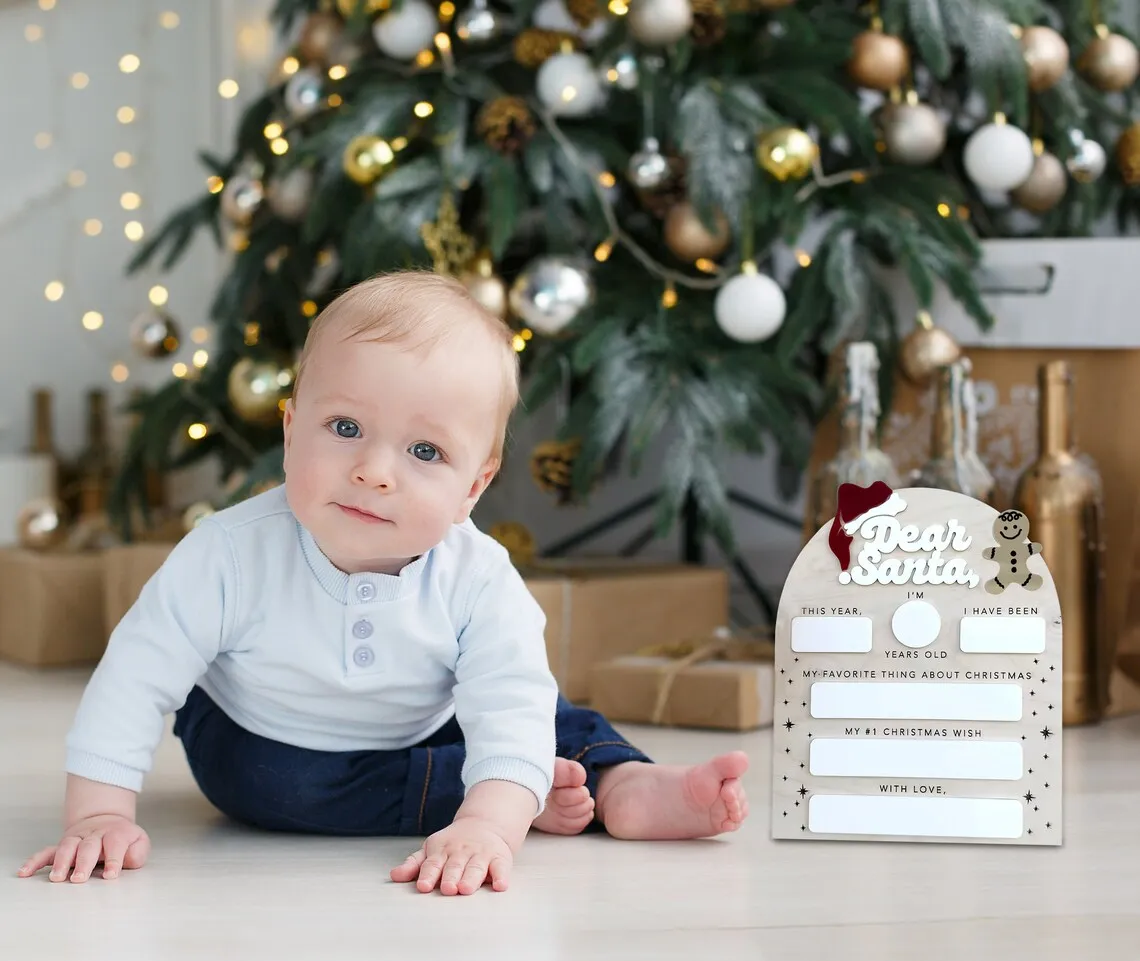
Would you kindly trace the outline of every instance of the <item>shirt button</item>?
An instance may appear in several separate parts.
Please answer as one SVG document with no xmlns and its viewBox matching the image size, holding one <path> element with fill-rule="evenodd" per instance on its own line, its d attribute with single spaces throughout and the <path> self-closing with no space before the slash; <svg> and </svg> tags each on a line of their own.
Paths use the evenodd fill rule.
<svg viewBox="0 0 1140 961">
<path fill-rule="evenodd" d="M 370 582 L 363 582 L 357 585 L 357 596 L 363 601 L 370 601 L 375 597 L 376 593 L 375 586 Z"/>
<path fill-rule="evenodd" d="M 374 660 L 374 652 L 369 646 L 360 646 L 353 652 L 353 660 L 356 665 L 363 668 L 371 665 Z"/>
<path fill-rule="evenodd" d="M 373 632 L 373 627 L 369 621 L 365 619 L 361 619 L 354 624 L 352 630 L 354 636 L 360 639 L 364 639 L 370 637 Z"/>
</svg>

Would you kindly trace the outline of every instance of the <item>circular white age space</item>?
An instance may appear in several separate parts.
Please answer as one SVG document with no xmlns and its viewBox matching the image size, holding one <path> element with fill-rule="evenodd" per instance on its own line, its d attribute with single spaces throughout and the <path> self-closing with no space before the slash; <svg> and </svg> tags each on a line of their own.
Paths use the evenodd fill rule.
<svg viewBox="0 0 1140 961">
<path fill-rule="evenodd" d="M 892 631 L 899 642 L 910 648 L 921 648 L 930 645 L 938 637 L 941 626 L 941 618 L 936 608 L 928 602 L 920 600 L 910 600 L 899 606 L 892 616 Z"/>
</svg>

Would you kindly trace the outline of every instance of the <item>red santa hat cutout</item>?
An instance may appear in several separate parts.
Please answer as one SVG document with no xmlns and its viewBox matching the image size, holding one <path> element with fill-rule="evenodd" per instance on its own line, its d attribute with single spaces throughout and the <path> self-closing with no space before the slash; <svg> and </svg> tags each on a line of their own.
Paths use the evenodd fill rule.
<svg viewBox="0 0 1140 961">
<path fill-rule="evenodd" d="M 866 487 L 844 482 L 838 487 L 837 512 L 830 529 L 828 542 L 841 567 L 840 582 L 846 584 L 852 579 L 849 572 L 851 548 L 854 533 L 868 520 L 877 516 L 895 516 L 906 507 L 906 502 L 884 482 L 877 481 Z"/>
</svg>

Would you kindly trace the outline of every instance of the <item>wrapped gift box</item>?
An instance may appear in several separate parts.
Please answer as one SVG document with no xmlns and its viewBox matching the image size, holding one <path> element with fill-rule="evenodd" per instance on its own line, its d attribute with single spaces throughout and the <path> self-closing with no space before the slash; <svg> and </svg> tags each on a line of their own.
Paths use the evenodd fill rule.
<svg viewBox="0 0 1140 961">
<path fill-rule="evenodd" d="M 770 726 L 773 719 L 774 663 L 770 647 L 762 653 L 738 658 L 712 659 L 715 649 L 705 658 L 699 652 L 680 658 L 663 654 L 638 654 L 622 656 L 594 666 L 591 679 L 592 699 L 591 706 L 612 721 L 735 731 L 745 731 Z"/>
<path fill-rule="evenodd" d="M 729 620 L 729 582 L 726 570 L 692 565 L 656 564 L 621 558 L 587 558 L 580 560 L 542 561 L 527 568 L 524 575 L 530 590 L 547 614 L 546 641 L 549 663 L 564 696 L 577 704 L 592 701 L 592 667 L 620 655 L 633 653 L 650 644 L 678 641 L 693 636 L 707 635 Z"/>
<path fill-rule="evenodd" d="M 103 577 L 103 558 L 101 552 L 33 551 L 15 548 L 0 549 L 0 658 L 32 667 L 58 667 L 83 665 L 97 662 L 105 648 Z"/>
</svg>

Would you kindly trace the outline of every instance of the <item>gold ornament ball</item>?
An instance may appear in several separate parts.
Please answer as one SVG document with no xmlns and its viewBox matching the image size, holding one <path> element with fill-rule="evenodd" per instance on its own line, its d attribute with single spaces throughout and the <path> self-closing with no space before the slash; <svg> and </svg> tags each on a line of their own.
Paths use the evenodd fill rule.
<svg viewBox="0 0 1140 961">
<path fill-rule="evenodd" d="M 194 529 L 201 521 L 215 513 L 213 506 L 206 502 L 198 502 L 189 506 L 184 512 L 182 516 L 182 521 L 183 529 L 187 534 Z"/>
<path fill-rule="evenodd" d="M 885 154 L 894 163 L 917 166 L 922 166 L 931 162 L 941 155 L 945 147 L 947 134 L 945 123 L 935 110 L 927 104 L 915 100 L 896 104 L 890 102 L 879 111 L 878 124 Z"/>
<path fill-rule="evenodd" d="M 818 146 L 808 133 L 798 128 L 787 126 L 773 129 L 765 133 L 760 137 L 756 150 L 757 163 L 772 176 L 781 181 L 802 179 L 809 174 L 818 155 Z"/>
<path fill-rule="evenodd" d="M 461 275 L 459 279 L 474 299 L 488 311 L 503 320 L 507 318 L 509 310 L 508 291 L 504 281 L 495 271 L 493 261 L 488 252 L 481 252 Z"/>
<path fill-rule="evenodd" d="M 336 0 L 337 9 L 346 20 L 354 15 L 359 7 L 363 7 L 363 11 L 366 16 L 372 17 L 389 9 L 391 5 L 391 0 Z"/>
<path fill-rule="evenodd" d="M 151 307 L 143 311 L 132 324 L 130 331 L 130 340 L 135 351 L 141 356 L 152 359 L 167 357 L 177 351 L 180 345 L 180 334 L 176 323 L 172 317 L 160 309 Z"/>
<path fill-rule="evenodd" d="M 900 366 L 905 377 L 915 385 L 924 386 L 928 384 L 938 369 L 959 359 L 961 355 L 960 346 L 948 332 L 936 326 L 924 315 L 918 326 L 904 340 L 900 354 Z"/>
<path fill-rule="evenodd" d="M 896 36 L 872 29 L 855 36 L 851 56 L 847 65 L 848 75 L 861 87 L 886 91 L 900 85 L 905 78 L 910 67 L 910 53 L 904 42 Z"/>
<path fill-rule="evenodd" d="M 731 226 L 726 216 L 720 211 L 716 212 L 715 231 L 710 231 L 702 221 L 695 207 L 688 201 L 682 201 L 671 208 L 666 216 L 664 226 L 664 240 L 669 249 L 682 261 L 693 262 L 701 258 L 716 259 L 727 249 L 731 240 Z"/>
<path fill-rule="evenodd" d="M 264 186 L 259 179 L 246 173 L 238 173 L 226 181 L 220 197 L 220 207 L 223 214 L 231 224 L 241 227 L 250 226 L 264 198 Z"/>
<path fill-rule="evenodd" d="M 338 18 L 330 13 L 314 12 L 306 20 L 297 41 L 297 50 L 305 61 L 326 62 L 330 57 L 331 52 L 339 41 L 343 32 L 343 24 Z"/>
<path fill-rule="evenodd" d="M 1140 184 L 1140 122 L 1135 122 L 1125 129 L 1118 140 L 1116 147 L 1116 161 L 1123 182 L 1131 187 Z"/>
<path fill-rule="evenodd" d="M 1043 214 L 1054 208 L 1064 196 L 1067 188 L 1068 176 L 1064 164 L 1054 155 L 1048 152 L 1042 152 L 1036 158 L 1029 178 L 1011 192 L 1010 196 L 1015 204 L 1032 213 Z"/>
<path fill-rule="evenodd" d="M 291 396 L 295 373 L 292 365 L 280 360 L 246 357 L 239 360 L 230 371 L 227 384 L 227 394 L 233 408 L 242 419 L 250 424 L 270 428 L 280 423 L 283 402 Z"/>
<path fill-rule="evenodd" d="M 1109 33 L 1094 40 L 1083 52 L 1076 67 L 1091 85 L 1105 92 L 1121 91 L 1131 86 L 1140 74 L 1140 54 L 1132 41 L 1121 35 Z"/>
<path fill-rule="evenodd" d="M 55 498 L 35 498 L 26 503 L 18 513 L 16 522 L 18 542 L 24 549 L 40 551 L 48 550 L 61 545 L 67 536 L 66 511 L 62 502 Z"/>
<path fill-rule="evenodd" d="M 513 565 L 517 567 L 525 567 L 533 564 L 536 554 L 536 541 L 530 530 L 522 523 L 510 521 L 493 524 L 489 530 L 490 535 L 502 546 L 507 550 Z"/>
<path fill-rule="evenodd" d="M 1070 54 L 1068 44 L 1058 32 L 1047 26 L 1035 25 L 1023 29 L 1021 37 L 1021 46 L 1027 69 L 1028 84 L 1032 91 L 1038 93 L 1050 89 L 1063 77 L 1069 66 Z"/>
<path fill-rule="evenodd" d="M 395 155 L 391 147 L 385 140 L 373 135 L 362 135 L 355 138 L 347 145 L 343 157 L 343 168 L 347 176 L 355 182 L 363 186 L 369 185 L 379 178 L 394 163 Z"/>
</svg>

